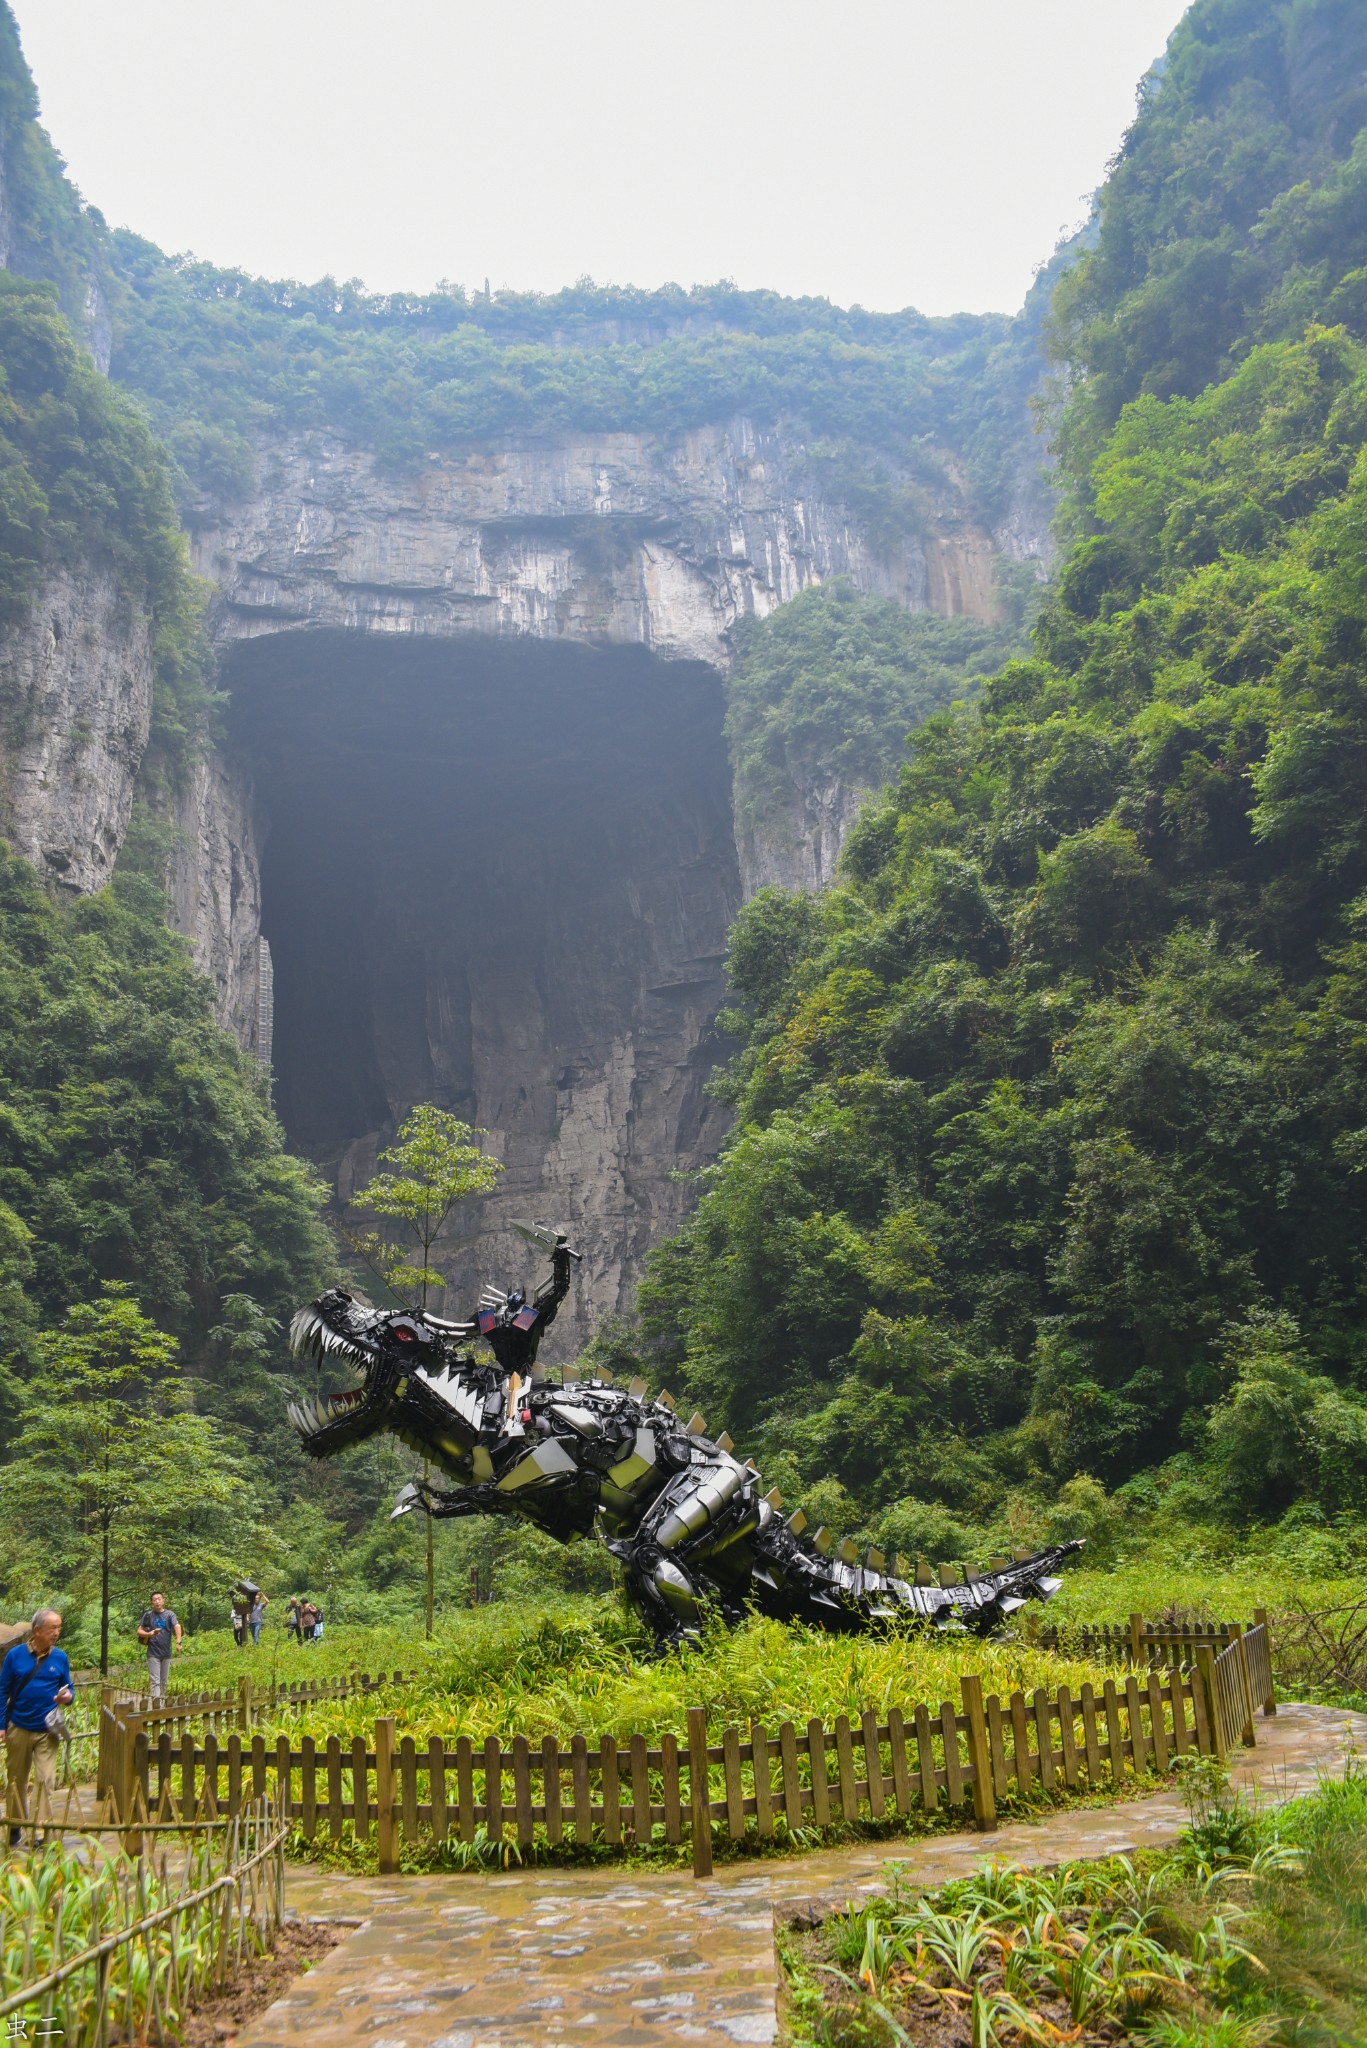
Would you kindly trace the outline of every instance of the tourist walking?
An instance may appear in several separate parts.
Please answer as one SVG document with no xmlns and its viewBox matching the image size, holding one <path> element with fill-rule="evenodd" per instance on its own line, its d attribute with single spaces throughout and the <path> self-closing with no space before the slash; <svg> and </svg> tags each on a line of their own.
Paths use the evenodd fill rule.
<svg viewBox="0 0 1367 2048">
<path fill-rule="evenodd" d="M 301 1602 L 299 1612 L 301 1640 L 306 1641 L 314 1640 L 321 1617 L 321 1610 L 306 1596 Z"/>
<path fill-rule="evenodd" d="M 63 1620 L 58 1610 L 47 1608 L 35 1613 L 27 1640 L 13 1645 L 0 1665 L 0 1738 L 4 1741 L 7 1759 L 9 1844 L 16 1847 L 23 1836 L 19 1823 L 28 1817 L 27 1791 L 30 1774 L 36 1779 L 38 1808 L 51 1802 L 56 1787 L 57 1765 L 63 1729 L 60 1709 L 75 1698 L 67 1655 L 57 1647 Z"/>
<path fill-rule="evenodd" d="M 259 1644 L 266 1608 L 269 1603 L 268 1598 L 259 1588 L 255 1589 L 248 1619 L 253 1644 Z"/>
<path fill-rule="evenodd" d="M 287 1634 L 297 1642 L 302 1639 L 300 1612 L 302 1603 L 301 1597 L 296 1595 L 289 1598 L 286 1609 L 286 1620 Z"/>
<path fill-rule="evenodd" d="M 151 1603 L 138 1624 L 137 1635 L 147 1652 L 149 1691 L 153 1708 L 165 1702 L 170 1664 L 174 1650 L 182 1640 L 183 1632 L 177 1616 L 168 1608 L 164 1595 L 158 1591 L 151 1596 Z"/>
<path fill-rule="evenodd" d="M 244 1647 L 248 1639 L 252 1599 L 240 1586 L 234 1589 L 231 1607 L 231 1622 L 235 1645 L 239 1649 Z"/>
</svg>

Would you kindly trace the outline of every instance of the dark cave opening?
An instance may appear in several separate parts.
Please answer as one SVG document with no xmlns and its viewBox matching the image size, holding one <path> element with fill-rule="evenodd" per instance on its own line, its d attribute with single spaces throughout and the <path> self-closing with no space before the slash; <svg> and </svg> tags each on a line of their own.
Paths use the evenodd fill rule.
<svg viewBox="0 0 1367 2048">
<path fill-rule="evenodd" d="M 720 677 L 703 663 L 659 662 L 638 648 L 594 649 L 533 641 L 403 639 L 315 632 L 241 642 L 227 664 L 233 740 L 252 770 L 262 842 L 263 928 L 275 962 L 275 1099 L 291 1143 L 349 1184 L 415 1101 L 433 1101 L 490 1130 L 506 1168 L 500 1208 L 513 1215 L 535 1200 L 601 1211 L 604 1259 L 614 1232 L 639 1248 L 679 1206 L 668 1176 L 714 1149 L 718 1114 L 704 1097 L 727 926 L 739 903 Z"/>
</svg>

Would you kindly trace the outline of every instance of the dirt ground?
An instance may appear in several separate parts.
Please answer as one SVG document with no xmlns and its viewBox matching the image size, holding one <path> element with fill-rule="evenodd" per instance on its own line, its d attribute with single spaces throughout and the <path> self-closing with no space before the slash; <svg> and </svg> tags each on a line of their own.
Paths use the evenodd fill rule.
<svg viewBox="0 0 1367 2048">
<path fill-rule="evenodd" d="M 273 1951 L 251 1959 L 240 1976 L 219 1992 L 202 2002 L 189 2016 L 182 2036 L 184 2048 L 222 2048 L 233 2041 L 238 2031 L 284 1994 L 293 1979 L 336 1947 L 351 1930 L 347 1925 L 312 1921 L 286 1922 L 281 1928 Z"/>
</svg>

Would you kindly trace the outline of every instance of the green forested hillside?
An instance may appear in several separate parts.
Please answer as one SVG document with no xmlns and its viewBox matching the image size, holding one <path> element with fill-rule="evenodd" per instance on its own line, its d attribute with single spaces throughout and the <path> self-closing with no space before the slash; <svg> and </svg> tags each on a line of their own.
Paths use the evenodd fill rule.
<svg viewBox="0 0 1367 2048">
<path fill-rule="evenodd" d="M 1024 612 L 1033 593 L 1005 591 L 1004 618 L 999 625 L 906 610 L 889 600 L 861 597 L 846 581 L 809 588 L 763 620 L 743 619 L 735 634 L 735 662 L 728 681 L 726 730 L 733 772 L 735 814 L 741 829 L 761 824 L 781 811 L 794 789 L 839 780 L 849 787 L 876 787 L 896 768 L 906 731 L 963 694 L 967 677 L 996 667 L 1025 646 Z"/>
<path fill-rule="evenodd" d="M 6 0 L 0 6 L 0 178 L 9 243 L 7 265 L 15 274 L 52 282 L 62 312 L 76 328 L 83 328 L 90 315 L 91 302 L 102 300 L 108 281 L 107 234 L 101 214 L 86 206 L 64 174 L 64 165 L 38 121 L 38 95 L 22 51 L 13 12 Z"/>
<path fill-rule="evenodd" d="M 468 295 L 459 288 L 424 296 L 370 295 L 354 285 L 273 283 L 165 254 L 123 232 L 110 245 L 117 276 L 112 374 L 142 397 L 181 467 L 189 495 L 230 502 L 251 485 L 257 434 L 326 428 L 374 449 L 382 467 L 402 469 L 495 434 L 572 430 L 668 433 L 743 414 L 765 426 L 786 418 L 805 436 L 814 476 L 866 514 L 915 527 L 918 482 L 943 482 L 946 447 L 962 460 L 979 517 L 1000 517 L 1016 475 L 1029 461 L 1027 399 L 1041 372 L 1037 338 L 1044 310 L 1042 293 L 1018 317 L 878 315 L 723 286 L 639 292 L 583 284 L 552 295 Z"/>
<path fill-rule="evenodd" d="M 150 616 L 155 664 L 152 742 L 148 770 L 177 775 L 206 736 L 210 652 L 202 624 L 203 590 L 189 570 L 185 537 L 178 525 L 166 460 L 139 407 L 96 370 L 59 309 L 56 286 L 0 271 L 0 631 L 23 621 L 39 579 L 57 568 L 95 565 L 112 574 L 126 603 Z M 10 721 L 25 714 L 0 682 L 0 744 Z"/>
<path fill-rule="evenodd" d="M 1222 377 L 1259 342 L 1297 337 L 1312 319 L 1362 332 L 1367 316 L 1367 17 L 1353 0 L 1197 0 L 1172 37 L 1163 66 L 1141 89 L 1140 111 L 1104 188 L 1096 246 L 1061 280 L 1049 313 L 1073 386 L 1061 433 L 1065 476 L 1085 502 L 1090 466 L 1124 404 L 1143 394 L 1191 397 Z"/>
<path fill-rule="evenodd" d="M 1366 258 L 1359 9 L 1201 0 L 1180 29 L 1104 195 L 1099 239 L 1055 301 L 1073 391 L 1061 431 L 1078 535 L 1034 635 L 1033 654 L 915 732 L 900 780 L 855 828 L 841 886 L 822 899 L 762 894 L 732 933 L 733 1026 L 746 1040 L 726 1082 L 739 1122 L 689 1227 L 656 1255 L 642 1302 L 662 1369 L 764 1437 L 799 1494 L 815 1485 L 816 1504 L 906 1546 L 945 1540 L 946 1521 L 1038 1523 L 1066 1485 L 1083 1508 L 1106 1487 L 1225 1518 L 1367 1507 L 1367 337 L 1353 291 Z M 1229 289 L 1201 294 L 1194 281 L 1213 271 Z"/>
<path fill-rule="evenodd" d="M 317 1217 L 323 1191 L 307 1167 L 287 1155 L 257 1067 L 212 1020 L 212 985 L 191 966 L 187 944 L 168 929 L 160 887 L 137 873 L 121 872 L 112 888 L 62 909 L 49 902 L 27 865 L 0 847 L 0 1295 L 6 1303 L 0 1362 L 22 1377 L 36 1331 L 53 1327 L 71 1304 L 94 1298 L 105 1280 L 130 1282 L 147 1314 L 180 1340 L 191 1369 L 216 1383 L 217 1394 L 253 1440 L 268 1426 L 244 1397 L 262 1389 L 245 1346 L 233 1342 L 233 1301 L 249 1297 L 264 1315 L 279 1319 L 326 1278 L 332 1264 L 331 1244 Z"/>
</svg>

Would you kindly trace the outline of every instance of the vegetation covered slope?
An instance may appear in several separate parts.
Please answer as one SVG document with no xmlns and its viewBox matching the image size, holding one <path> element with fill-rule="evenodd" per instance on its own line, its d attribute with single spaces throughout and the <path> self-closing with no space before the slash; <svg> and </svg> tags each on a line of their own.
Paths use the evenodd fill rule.
<svg viewBox="0 0 1367 2048">
<path fill-rule="evenodd" d="M 1258 342 L 1295 338 L 1312 319 L 1361 331 L 1367 318 L 1367 14 L 1352 0 L 1199 0 L 1175 31 L 1162 68 L 1143 83 L 1139 113 L 1104 189 L 1096 245 L 1059 285 L 1050 316 L 1076 384 L 1062 427 L 1065 470 L 1085 501 L 1090 464 L 1124 404 L 1143 394 L 1192 397 L 1230 371 Z"/>
<path fill-rule="evenodd" d="M 735 663 L 727 682 L 726 732 L 732 765 L 735 815 L 742 831 L 780 813 L 794 790 L 838 782 L 851 789 L 875 788 L 896 770 L 907 730 L 965 693 L 965 680 L 1023 650 L 1025 594 L 1000 625 L 906 610 L 889 600 L 861 597 L 848 582 L 838 580 L 807 590 L 762 620 L 743 620 L 735 633 Z"/>
<path fill-rule="evenodd" d="M 1346 288 L 1367 254 L 1358 210 L 1321 225 L 1361 173 L 1363 95 L 1294 99 L 1304 53 L 1341 8 L 1200 0 L 1176 35 L 1164 81 L 1148 95 L 1103 202 L 1100 244 L 1065 291 L 1077 386 L 1064 428 L 1082 531 L 1036 631 L 1033 658 L 1009 665 L 973 706 L 935 715 L 915 734 L 901 779 L 855 828 L 842 885 L 822 899 L 765 894 L 747 907 L 732 936 L 733 1026 L 747 1041 L 728 1079 L 739 1123 L 684 1234 L 658 1251 L 643 1299 L 657 1356 L 692 1394 L 764 1433 L 797 1488 L 834 1473 L 849 1513 L 909 1548 L 947 1518 L 1028 1517 L 1080 1476 L 1229 1513 L 1367 1505 L 1367 1356 L 1363 1346 L 1367 1151 L 1367 351 Z M 1203 248 L 1267 234 L 1278 223 L 1279 255 L 1198 319 L 1192 370 L 1176 392 L 1152 297 Z M 1240 164 L 1268 157 L 1281 169 L 1250 225 Z M 1296 336 L 1258 344 L 1264 325 L 1293 322 Z M 1124 367 L 1109 384 L 1102 343 Z"/>
<path fill-rule="evenodd" d="M 251 487 L 258 433 L 325 429 L 374 449 L 383 468 L 407 469 L 436 454 L 509 433 L 630 430 L 656 436 L 743 414 L 764 425 L 787 418 L 806 436 L 814 479 L 854 500 L 860 516 L 904 528 L 917 517 L 917 483 L 944 482 L 942 450 L 951 449 L 966 467 L 978 517 L 1000 517 L 1028 451 L 1027 397 L 1039 375 L 1040 299 L 1019 317 L 880 315 L 721 286 L 641 292 L 582 284 L 552 295 L 468 295 L 457 286 L 426 296 L 369 294 L 356 284 L 271 282 L 164 254 L 138 237 L 120 232 L 111 245 L 118 276 L 112 374 L 142 396 L 182 468 L 191 515 L 197 495 L 228 503 Z"/>
<path fill-rule="evenodd" d="M 226 1299 L 247 1295 L 271 1317 L 282 1318 L 330 1269 L 330 1243 L 316 1217 L 322 1192 L 307 1167 L 286 1155 L 259 1070 L 212 1021 L 212 986 L 192 967 L 185 942 L 167 929 L 160 889 L 136 874 L 121 873 L 111 889 L 62 909 L 50 903 L 25 863 L 0 848 L 0 1284 L 6 1309 L 0 1352 L 11 1370 L 24 1371 L 33 1331 L 56 1324 L 70 1304 L 95 1297 L 106 1279 L 131 1282 L 145 1311 L 181 1342 L 201 1372 L 232 1343 Z"/>
<path fill-rule="evenodd" d="M 101 215 L 85 205 L 65 175 L 65 166 L 38 121 L 38 96 L 22 52 L 18 30 L 10 5 L 0 3 L 0 210 L 7 244 L 6 267 L 16 274 L 53 283 L 61 311 L 80 333 L 103 312 L 108 282 L 106 229 Z"/>
</svg>

